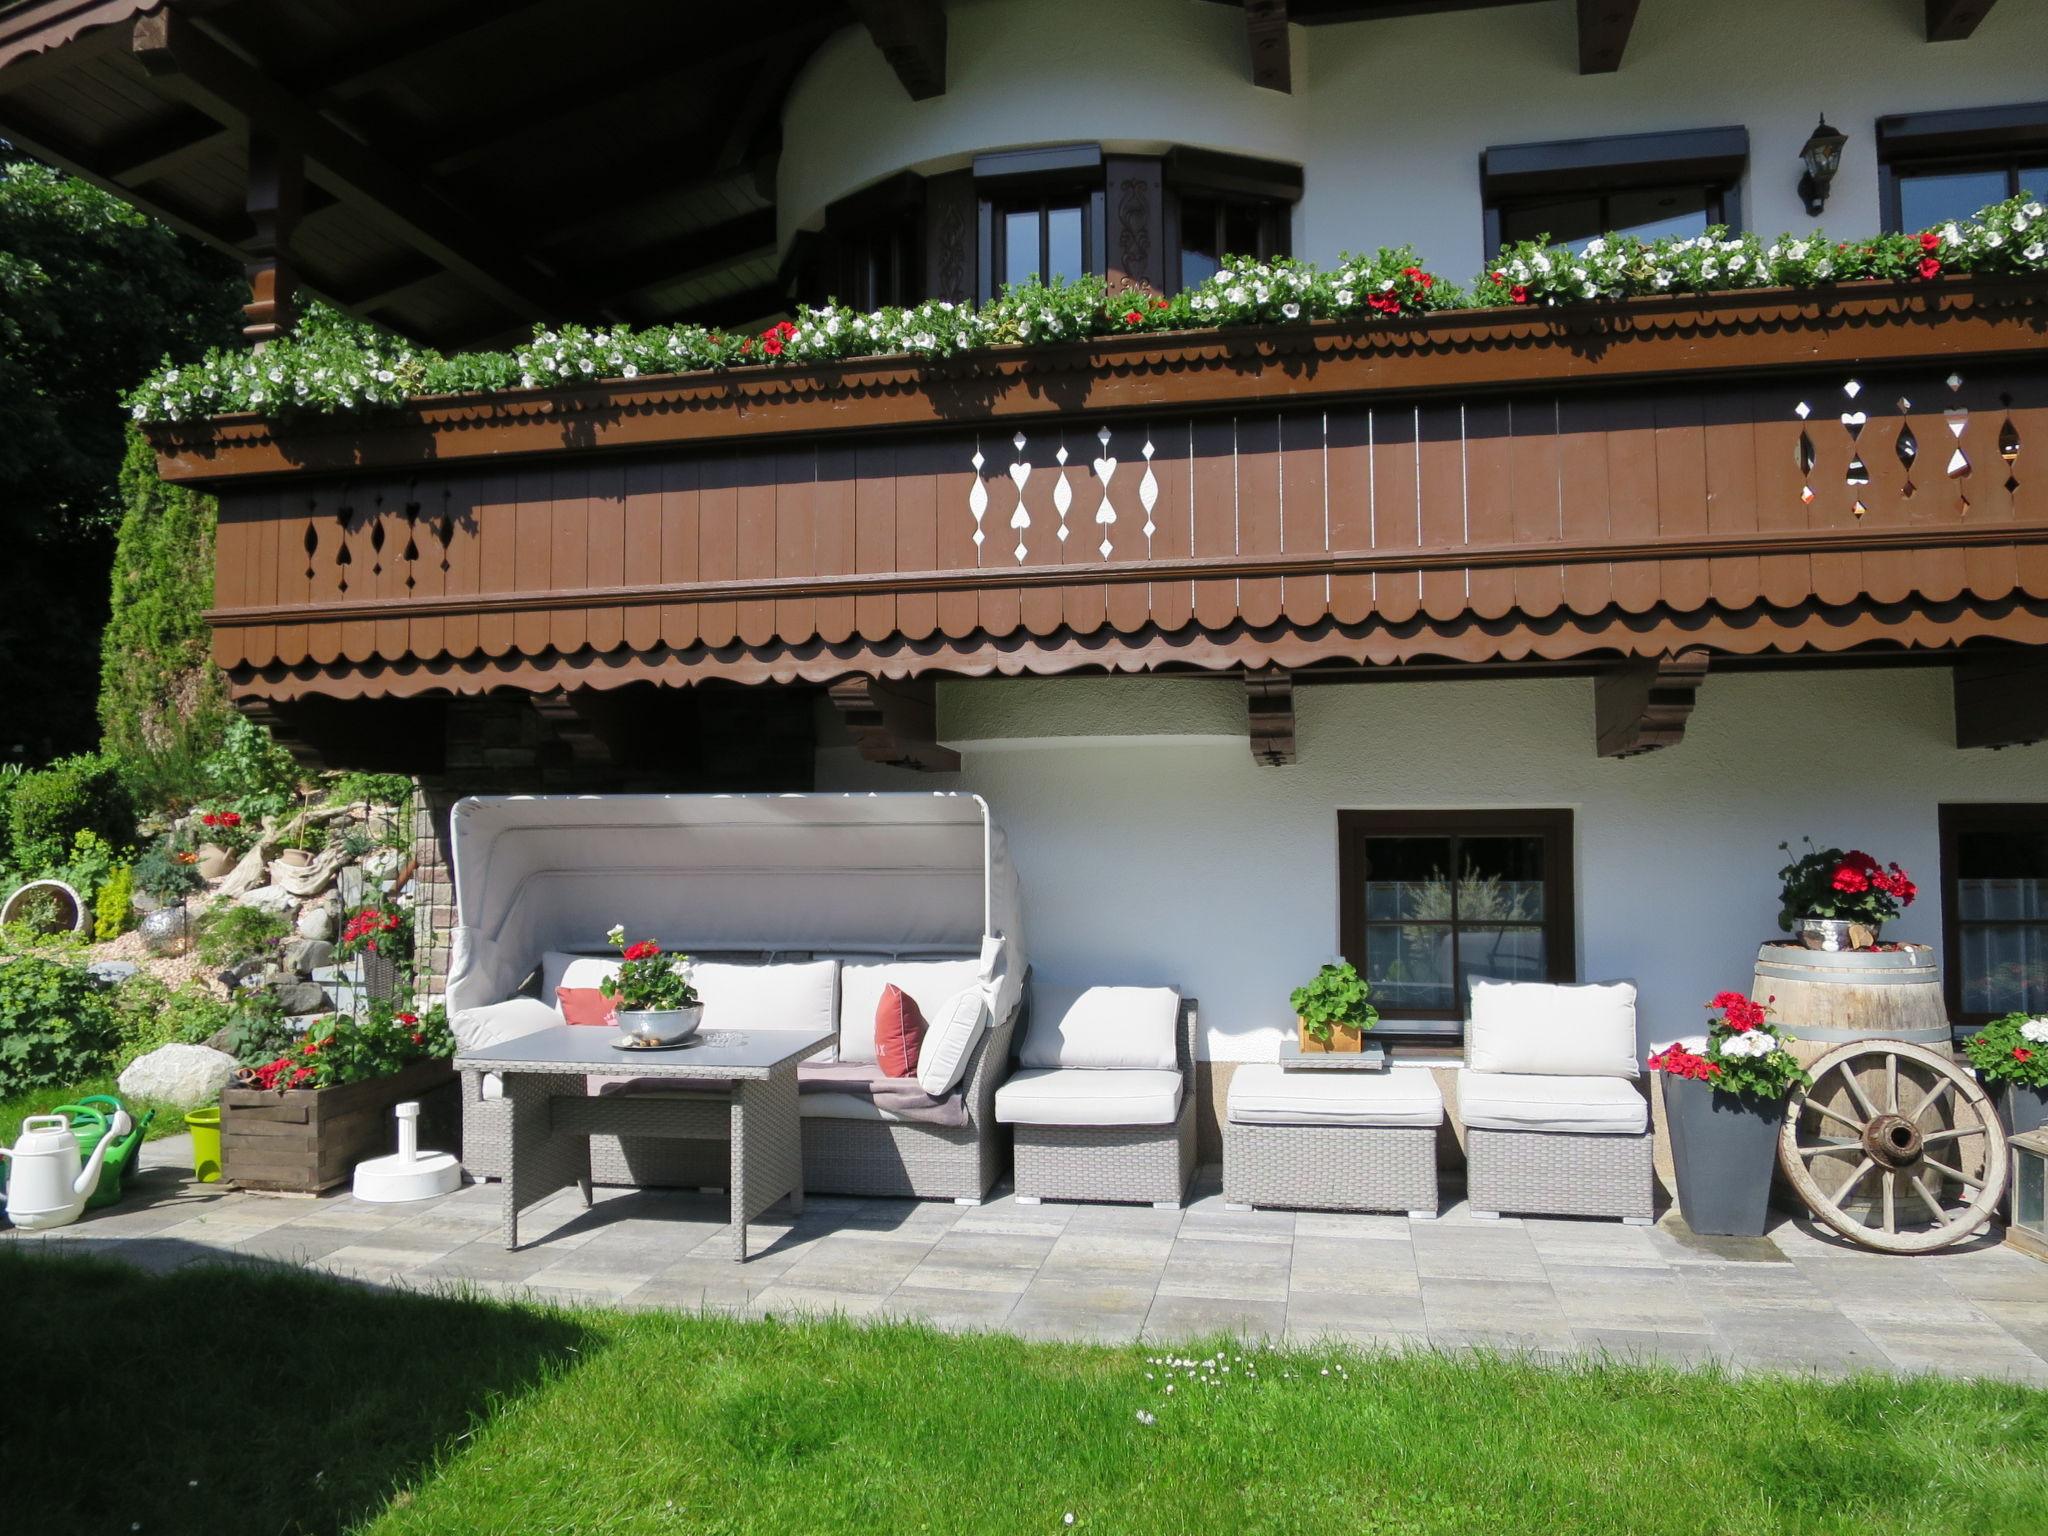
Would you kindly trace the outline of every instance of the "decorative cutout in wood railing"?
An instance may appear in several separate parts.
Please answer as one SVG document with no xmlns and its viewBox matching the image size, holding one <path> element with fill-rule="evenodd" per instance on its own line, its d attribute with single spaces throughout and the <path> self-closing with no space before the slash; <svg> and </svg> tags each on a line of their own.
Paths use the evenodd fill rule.
<svg viewBox="0 0 2048 1536">
<path fill-rule="evenodd" d="M 1067 477 L 1068 450 L 1063 441 L 1055 454 L 1059 469 L 1052 499 L 1059 519 L 1055 535 L 1063 546 L 1067 542 L 1070 532 L 1067 522 L 1068 513 L 1072 505 L 1073 493 Z"/>
<path fill-rule="evenodd" d="M 2000 457 L 2007 467 L 2008 473 L 2005 488 L 2009 494 L 2018 492 L 2019 486 L 2016 471 L 2016 465 L 2021 446 L 2019 434 L 2010 414 L 2013 402 L 2010 395 L 2000 395 L 2001 404 L 2007 413 L 1998 436 L 1998 449 Z"/>
<path fill-rule="evenodd" d="M 337 591 L 345 596 L 349 589 L 348 568 L 354 563 L 348 540 L 356 509 L 351 505 L 344 503 L 337 511 L 335 516 L 339 535 L 335 558 L 337 570 Z"/>
<path fill-rule="evenodd" d="M 1896 402 L 1902 420 L 1894 445 L 1894 452 L 1906 473 L 1901 489 L 1902 497 L 1911 498 L 1917 489 L 1910 475 L 1920 449 L 1917 438 L 1913 432 L 1910 423 L 1906 418 L 1911 408 L 1911 401 L 1903 396 Z"/>
<path fill-rule="evenodd" d="M 1017 562 L 1021 564 L 1027 557 L 1026 535 L 1031 525 L 1031 520 L 1024 498 L 1025 488 L 1034 467 L 1023 455 L 1027 444 L 1026 434 L 1019 430 L 1012 439 L 1018 457 L 1009 466 L 1008 473 L 1017 490 L 1018 502 L 1010 520 L 1010 526 L 1019 536 L 1014 552 Z"/>
<path fill-rule="evenodd" d="M 1095 515 L 1095 521 L 1104 533 L 1098 550 L 1105 560 L 1111 556 L 1113 550 L 1111 532 L 1118 518 L 1111 499 L 1111 482 L 1119 461 L 1108 452 L 1112 434 L 1107 426 L 1099 429 L 1096 435 L 1102 450 L 1092 466 L 1101 486 L 1102 496 Z"/>
</svg>

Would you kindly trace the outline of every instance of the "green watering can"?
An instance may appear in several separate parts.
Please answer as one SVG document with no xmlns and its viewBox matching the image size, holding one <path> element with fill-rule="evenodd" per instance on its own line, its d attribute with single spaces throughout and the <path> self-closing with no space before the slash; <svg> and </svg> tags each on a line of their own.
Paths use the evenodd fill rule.
<svg viewBox="0 0 2048 1536">
<path fill-rule="evenodd" d="M 129 1178 L 139 1161 L 139 1152 L 155 1112 L 151 1110 L 135 1123 L 131 1131 L 109 1146 L 97 1185 L 86 1203 L 88 1210 L 114 1205 L 123 1195 Z M 51 1113 L 69 1116 L 82 1158 L 89 1160 L 96 1146 L 106 1134 L 123 1106 L 112 1096 L 88 1094 L 75 1103 L 56 1106 Z"/>
</svg>

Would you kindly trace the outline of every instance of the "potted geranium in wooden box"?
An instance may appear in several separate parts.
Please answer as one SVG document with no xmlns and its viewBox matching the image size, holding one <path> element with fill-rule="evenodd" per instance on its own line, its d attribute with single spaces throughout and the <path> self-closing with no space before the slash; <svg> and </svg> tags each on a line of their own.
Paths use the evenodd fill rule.
<svg viewBox="0 0 2048 1536">
<path fill-rule="evenodd" d="M 1768 1007 L 1736 992 L 1722 992 L 1706 1006 L 1719 1011 L 1700 1051 L 1678 1042 L 1650 1058 L 1650 1069 L 1664 1074 L 1664 1102 L 1677 1178 L 1679 1205 L 1687 1224 L 1698 1234 L 1761 1236 L 1765 1229 L 1773 1167 L 1788 1094 L 1810 1081 L 1804 1067 L 1787 1048 L 1790 1037 L 1764 1028 Z"/>
<path fill-rule="evenodd" d="M 359 1018 L 339 1017 L 293 1041 L 275 1057 L 243 1070 L 240 1082 L 222 1093 L 220 1122 L 222 1178 L 249 1189 L 314 1193 L 345 1181 L 358 1161 L 389 1149 L 391 1107 L 406 1100 L 424 1100 L 423 1141 L 431 1146 L 436 1121 L 453 1131 L 455 1105 L 452 1036 L 440 1005 L 418 1015 L 373 1002 Z"/>
<path fill-rule="evenodd" d="M 2048 1127 L 2048 1017 L 2014 1012 L 1989 1023 L 1963 1043 L 1963 1048 L 1986 1086 L 1994 1090 L 1999 1115 L 2009 1136 Z"/>
<path fill-rule="evenodd" d="M 1312 980 L 1290 993 L 1290 1002 L 1296 1014 L 1300 1050 L 1305 1053 L 1358 1052 L 1363 1049 L 1363 1034 L 1378 1022 L 1378 1010 L 1368 1002 L 1369 986 L 1348 961 L 1324 964 Z"/>
</svg>

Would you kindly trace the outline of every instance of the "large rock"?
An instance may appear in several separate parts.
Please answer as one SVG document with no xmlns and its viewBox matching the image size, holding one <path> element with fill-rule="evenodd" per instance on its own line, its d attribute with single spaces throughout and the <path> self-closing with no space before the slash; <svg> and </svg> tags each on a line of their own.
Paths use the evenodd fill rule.
<svg viewBox="0 0 2048 1536">
<path fill-rule="evenodd" d="M 395 875 L 404 859 L 400 850 L 389 847 L 380 847 L 370 851 L 361 861 L 364 871 L 370 880 L 381 882 Z"/>
<path fill-rule="evenodd" d="M 288 915 L 296 909 L 298 901 L 291 893 L 276 885 L 264 885 L 245 892 L 237 898 L 238 904 L 278 915 Z"/>
<path fill-rule="evenodd" d="M 363 903 L 367 887 L 367 876 L 361 866 L 349 865 L 339 870 L 337 878 L 337 887 L 339 898 L 344 908 L 352 911 Z"/>
<path fill-rule="evenodd" d="M 90 964 L 85 968 L 92 977 L 104 985 L 114 986 L 131 979 L 139 973 L 140 967 L 132 962 L 113 960 L 101 960 Z"/>
<path fill-rule="evenodd" d="M 297 921 L 297 931 L 303 940 L 324 941 L 333 939 L 336 929 L 334 913 L 331 908 L 324 906 L 308 906 L 301 911 Z"/>
<path fill-rule="evenodd" d="M 279 984 L 272 989 L 271 995 L 279 1010 L 286 1015 L 303 1015 L 332 1010 L 333 1003 L 326 989 L 319 984 L 308 981 L 291 981 Z"/>
<path fill-rule="evenodd" d="M 237 1063 L 232 1056 L 206 1046 L 174 1043 L 165 1045 L 136 1059 L 119 1075 L 118 1087 L 124 1097 L 162 1101 L 184 1110 L 213 1102 L 233 1076 Z"/>
<path fill-rule="evenodd" d="M 309 938 L 290 941 L 283 946 L 280 957 L 282 965 L 297 976 L 310 977 L 316 969 L 330 965 L 333 961 L 334 945 L 323 938 Z"/>
</svg>

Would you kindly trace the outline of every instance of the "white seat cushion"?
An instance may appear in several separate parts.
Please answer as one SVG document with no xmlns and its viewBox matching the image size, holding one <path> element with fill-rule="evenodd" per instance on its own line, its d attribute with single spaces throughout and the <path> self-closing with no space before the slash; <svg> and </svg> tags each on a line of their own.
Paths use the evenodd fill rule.
<svg viewBox="0 0 2048 1536">
<path fill-rule="evenodd" d="M 1594 1134 L 1641 1134 L 1647 1126 L 1648 1102 L 1632 1081 L 1612 1076 L 1568 1076 L 1482 1072 L 1466 1068 L 1458 1074 L 1459 1113 L 1466 1128 Z"/>
<path fill-rule="evenodd" d="M 1180 1072 L 1148 1069 L 1026 1069 L 1014 1074 L 995 1094 L 995 1116 L 999 1123 L 1051 1126 L 1126 1126 L 1174 1124 L 1179 1113 L 1183 1082 Z"/>
<path fill-rule="evenodd" d="M 481 1075 L 479 1086 L 479 1097 L 481 1101 L 491 1101 L 503 1099 L 503 1080 L 500 1074 L 493 1072 L 487 1072 Z"/>
<path fill-rule="evenodd" d="M 701 962 L 692 964 L 689 975 L 704 1008 L 703 1027 L 709 1029 L 784 1029 L 830 1033 L 835 1027 L 837 963 L 828 959 L 806 962 L 751 963 Z"/>
<path fill-rule="evenodd" d="M 1467 1033 L 1467 1067 L 1485 1073 L 1634 1077 L 1638 1074 L 1635 985 L 1627 981 L 1574 985 L 1478 980 L 1471 984 L 1471 1018 Z"/>
<path fill-rule="evenodd" d="M 838 1030 L 838 1060 L 871 1065 L 878 1061 L 875 1043 L 875 1014 L 885 986 L 894 983 L 916 1003 L 928 1026 L 955 993 L 981 979 L 979 958 L 904 960 L 849 956 L 840 961 Z"/>
<path fill-rule="evenodd" d="M 1030 1007 L 1030 1021 L 1019 1051 L 1020 1066 L 1031 1068 L 1130 1069 L 1178 1072 L 1178 1059 L 1174 1037 L 1180 1001 L 1178 993 L 1169 988 L 1106 986 L 1070 989 L 1034 986 Z"/>
<path fill-rule="evenodd" d="M 496 1004 L 458 1010 L 450 1018 L 450 1029 L 460 1050 L 478 1050 L 563 1025 L 562 1015 L 550 1003 L 527 997 L 515 997 Z"/>
<path fill-rule="evenodd" d="M 1228 1096 L 1228 1119 L 1239 1124 L 1322 1126 L 1436 1127 L 1444 1120 L 1444 1102 L 1431 1071 L 1421 1067 L 1399 1068 L 1384 1072 L 1332 1070 L 1285 1071 L 1277 1064 L 1254 1063 L 1238 1066 L 1232 1074 Z"/>
</svg>

